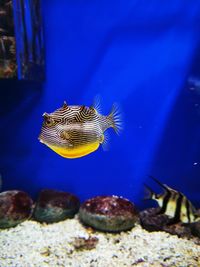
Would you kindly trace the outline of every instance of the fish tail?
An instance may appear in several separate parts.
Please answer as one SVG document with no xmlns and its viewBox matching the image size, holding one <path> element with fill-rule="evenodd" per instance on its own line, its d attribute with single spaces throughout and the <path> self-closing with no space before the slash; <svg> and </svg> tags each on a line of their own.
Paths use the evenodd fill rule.
<svg viewBox="0 0 200 267">
<path fill-rule="evenodd" d="M 114 129 L 117 134 L 121 134 L 119 133 L 121 132 L 123 128 L 122 123 L 122 117 L 120 109 L 118 104 L 114 103 L 112 107 L 112 109 L 110 113 L 107 118 L 108 118 L 110 126 Z"/>
</svg>

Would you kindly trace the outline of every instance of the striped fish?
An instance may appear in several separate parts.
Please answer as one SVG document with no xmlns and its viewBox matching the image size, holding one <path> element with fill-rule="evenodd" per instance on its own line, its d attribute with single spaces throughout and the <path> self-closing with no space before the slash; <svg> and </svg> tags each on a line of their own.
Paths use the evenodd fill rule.
<svg viewBox="0 0 200 267">
<path fill-rule="evenodd" d="M 121 126 L 121 121 L 119 112 L 116 105 L 113 105 L 111 112 L 108 116 L 101 115 L 98 111 L 100 105 L 97 103 L 91 107 L 83 106 L 69 106 L 65 101 L 63 106 L 52 113 L 44 113 L 43 116 L 44 119 L 40 135 L 39 136 L 39 140 L 61 156 L 67 158 L 76 158 L 84 156 L 93 152 L 98 149 L 100 144 L 106 145 L 106 140 L 104 132 L 111 127 L 115 130 L 116 133 L 119 133 Z"/>
<path fill-rule="evenodd" d="M 152 199 L 156 201 L 160 207 L 159 214 L 165 214 L 167 215 L 171 218 L 170 223 L 171 224 L 179 222 L 186 223 L 191 223 L 195 222 L 200 221 L 200 218 L 195 208 L 192 204 L 183 193 L 177 191 L 171 188 L 165 184 L 163 184 L 155 178 L 151 176 L 150 177 L 165 190 L 162 194 L 156 194 L 149 186 L 145 185 L 146 189 L 148 190 L 149 196 L 144 199 Z"/>
</svg>

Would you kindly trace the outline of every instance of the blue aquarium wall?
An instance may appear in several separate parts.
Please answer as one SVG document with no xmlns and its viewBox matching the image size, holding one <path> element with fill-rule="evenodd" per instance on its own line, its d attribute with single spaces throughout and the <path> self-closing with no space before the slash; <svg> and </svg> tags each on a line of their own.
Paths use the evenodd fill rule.
<svg viewBox="0 0 200 267">
<path fill-rule="evenodd" d="M 129 198 L 142 206 L 143 184 L 145 182 L 157 189 L 147 175 L 153 175 L 172 187 L 185 193 L 196 205 L 200 206 L 200 91 L 187 85 L 187 80 L 190 74 L 200 46 L 200 1 L 173 1 L 135 1 L 131 0 L 115 1 L 52 1 L 42 0 L 43 14 L 46 67 L 46 80 L 43 84 L 10 80 L 0 80 L 0 170 L 3 180 L 3 190 L 14 189 L 23 189 L 34 197 L 43 188 L 52 188 L 71 192 L 77 194 L 83 200 L 96 195 L 115 194 Z M 101 96 L 102 114 L 110 113 L 113 102 L 119 103 L 123 116 L 124 131 L 118 136 L 109 128 L 109 151 L 105 151 L 100 147 L 96 152 L 78 159 L 64 159 L 38 141 L 44 112 L 51 112 L 60 107 L 65 99 L 68 104 L 91 105 L 97 94 Z"/>
</svg>

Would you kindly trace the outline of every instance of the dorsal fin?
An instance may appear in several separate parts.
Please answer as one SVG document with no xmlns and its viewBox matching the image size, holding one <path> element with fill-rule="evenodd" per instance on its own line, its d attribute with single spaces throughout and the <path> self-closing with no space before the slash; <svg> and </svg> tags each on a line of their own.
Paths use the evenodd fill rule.
<svg viewBox="0 0 200 267">
<path fill-rule="evenodd" d="M 87 106 L 83 105 L 81 105 L 80 108 L 80 112 L 82 112 L 86 114 L 88 113 L 89 109 Z"/>
<path fill-rule="evenodd" d="M 90 108 L 93 109 L 95 109 L 97 113 L 101 114 L 101 106 L 100 102 L 101 104 L 101 99 L 100 95 L 96 95 L 94 99 L 93 104 Z"/>
<path fill-rule="evenodd" d="M 158 184 L 166 191 L 167 191 L 174 190 L 168 186 L 167 185 L 162 183 L 156 178 L 150 175 L 149 177 L 152 179 Z"/>
<path fill-rule="evenodd" d="M 144 186 L 148 194 L 148 196 L 147 194 L 144 198 L 144 200 L 146 200 L 152 199 L 152 197 L 155 193 L 154 192 L 148 185 L 144 183 Z"/>
</svg>

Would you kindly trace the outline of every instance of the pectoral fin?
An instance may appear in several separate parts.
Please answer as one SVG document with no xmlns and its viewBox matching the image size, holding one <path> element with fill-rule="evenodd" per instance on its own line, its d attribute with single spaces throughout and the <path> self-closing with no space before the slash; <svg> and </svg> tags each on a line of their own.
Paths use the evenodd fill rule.
<svg viewBox="0 0 200 267">
<path fill-rule="evenodd" d="M 100 141 L 100 142 L 102 145 L 102 147 L 104 151 L 108 151 L 109 149 L 109 136 L 107 132 L 104 132 L 104 134 L 102 134 Z"/>
</svg>

